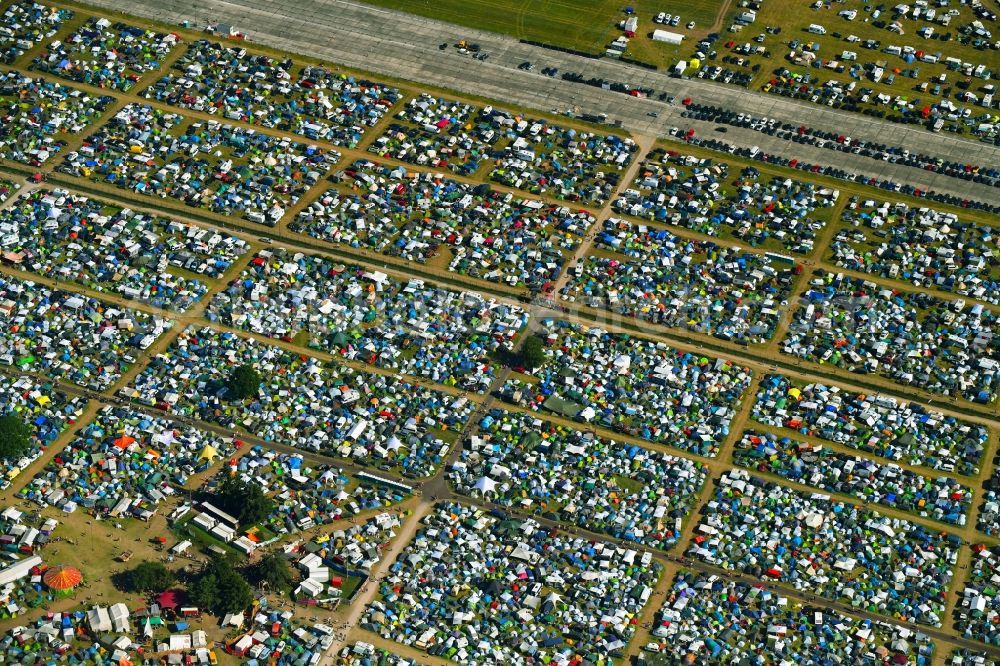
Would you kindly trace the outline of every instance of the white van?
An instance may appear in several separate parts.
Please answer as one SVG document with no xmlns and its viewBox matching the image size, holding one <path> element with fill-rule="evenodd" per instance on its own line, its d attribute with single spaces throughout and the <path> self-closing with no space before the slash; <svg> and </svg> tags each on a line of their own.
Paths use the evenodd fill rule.
<svg viewBox="0 0 1000 666">
<path fill-rule="evenodd" d="M 810 24 L 807 29 L 807 31 L 813 34 L 821 35 L 825 35 L 827 31 L 822 25 L 814 24 Z"/>
</svg>

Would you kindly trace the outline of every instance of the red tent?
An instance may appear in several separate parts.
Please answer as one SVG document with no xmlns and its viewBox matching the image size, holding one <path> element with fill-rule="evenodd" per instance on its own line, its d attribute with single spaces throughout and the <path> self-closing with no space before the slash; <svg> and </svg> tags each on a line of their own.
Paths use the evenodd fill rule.
<svg viewBox="0 0 1000 666">
<path fill-rule="evenodd" d="M 163 609 L 169 609 L 173 610 L 180 607 L 182 591 L 174 589 L 162 592 L 157 598 L 157 604 Z"/>
</svg>

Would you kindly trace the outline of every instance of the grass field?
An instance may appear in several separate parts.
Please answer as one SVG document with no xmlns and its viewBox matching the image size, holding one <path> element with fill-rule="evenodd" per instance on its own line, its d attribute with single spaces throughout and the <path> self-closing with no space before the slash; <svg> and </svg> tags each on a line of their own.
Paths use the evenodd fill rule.
<svg viewBox="0 0 1000 666">
<path fill-rule="evenodd" d="M 639 30 L 629 49 L 636 57 L 658 64 L 666 64 L 675 52 L 674 47 L 654 43 L 645 36 L 658 26 L 651 21 L 658 12 L 675 13 L 680 11 L 683 21 L 680 26 L 668 29 L 699 37 L 712 25 L 725 0 L 696 0 L 682 4 L 659 0 L 364 0 L 370 4 L 408 12 L 422 16 L 550 44 L 603 55 L 606 46 L 621 34 L 618 23 L 626 17 L 622 8 L 632 6 L 639 20 Z M 691 31 L 685 30 L 685 23 L 694 20 L 697 27 Z M 456 34 L 456 41 L 463 36 Z M 657 57 L 662 50 L 664 57 Z"/>
</svg>

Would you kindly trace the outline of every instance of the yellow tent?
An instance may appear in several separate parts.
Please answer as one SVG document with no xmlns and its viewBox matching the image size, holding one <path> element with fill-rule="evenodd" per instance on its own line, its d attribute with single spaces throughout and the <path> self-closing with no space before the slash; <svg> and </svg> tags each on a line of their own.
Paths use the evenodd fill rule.
<svg viewBox="0 0 1000 666">
<path fill-rule="evenodd" d="M 199 456 L 199 460 L 213 460 L 219 456 L 218 452 L 214 447 L 210 445 L 206 445 L 200 453 Z"/>
</svg>

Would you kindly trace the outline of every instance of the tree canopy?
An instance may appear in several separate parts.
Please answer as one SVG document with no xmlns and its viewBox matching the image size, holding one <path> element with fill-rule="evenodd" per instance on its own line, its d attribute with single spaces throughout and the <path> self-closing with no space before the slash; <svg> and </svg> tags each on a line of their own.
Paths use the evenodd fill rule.
<svg viewBox="0 0 1000 666">
<path fill-rule="evenodd" d="M 189 586 L 189 592 L 192 602 L 201 608 L 220 616 L 229 613 L 236 613 L 246 610 L 253 602 L 253 593 L 247 582 L 233 567 L 231 562 L 224 558 L 213 558 Z"/>
<path fill-rule="evenodd" d="M 244 400 L 258 397 L 261 381 L 261 377 L 258 371 L 249 365 L 244 364 L 235 368 L 231 374 L 226 384 L 229 396 L 236 400 Z"/>
<path fill-rule="evenodd" d="M 532 335 L 525 340 L 520 354 L 522 365 L 529 370 L 541 366 L 545 361 L 544 345 L 542 341 L 539 337 Z"/>
<path fill-rule="evenodd" d="M 32 428 L 24 420 L 14 413 L 8 413 L 0 418 L 0 458 L 16 458 L 24 454 L 31 447 Z"/>
<path fill-rule="evenodd" d="M 125 576 L 125 581 L 128 591 L 144 593 L 163 591 L 171 586 L 175 580 L 175 575 L 161 563 L 154 561 L 141 562 Z"/>
<path fill-rule="evenodd" d="M 248 483 L 238 477 L 226 475 L 220 483 L 216 492 L 216 497 L 220 508 L 238 518 L 241 524 L 250 525 L 258 523 L 268 517 L 273 509 L 273 501 L 265 495 L 260 485 L 256 483 Z"/>
<path fill-rule="evenodd" d="M 265 583 L 270 591 L 286 591 L 291 588 L 293 580 L 291 571 L 285 558 L 276 553 L 270 553 L 261 560 L 251 571 L 252 580 L 258 584 Z"/>
</svg>

